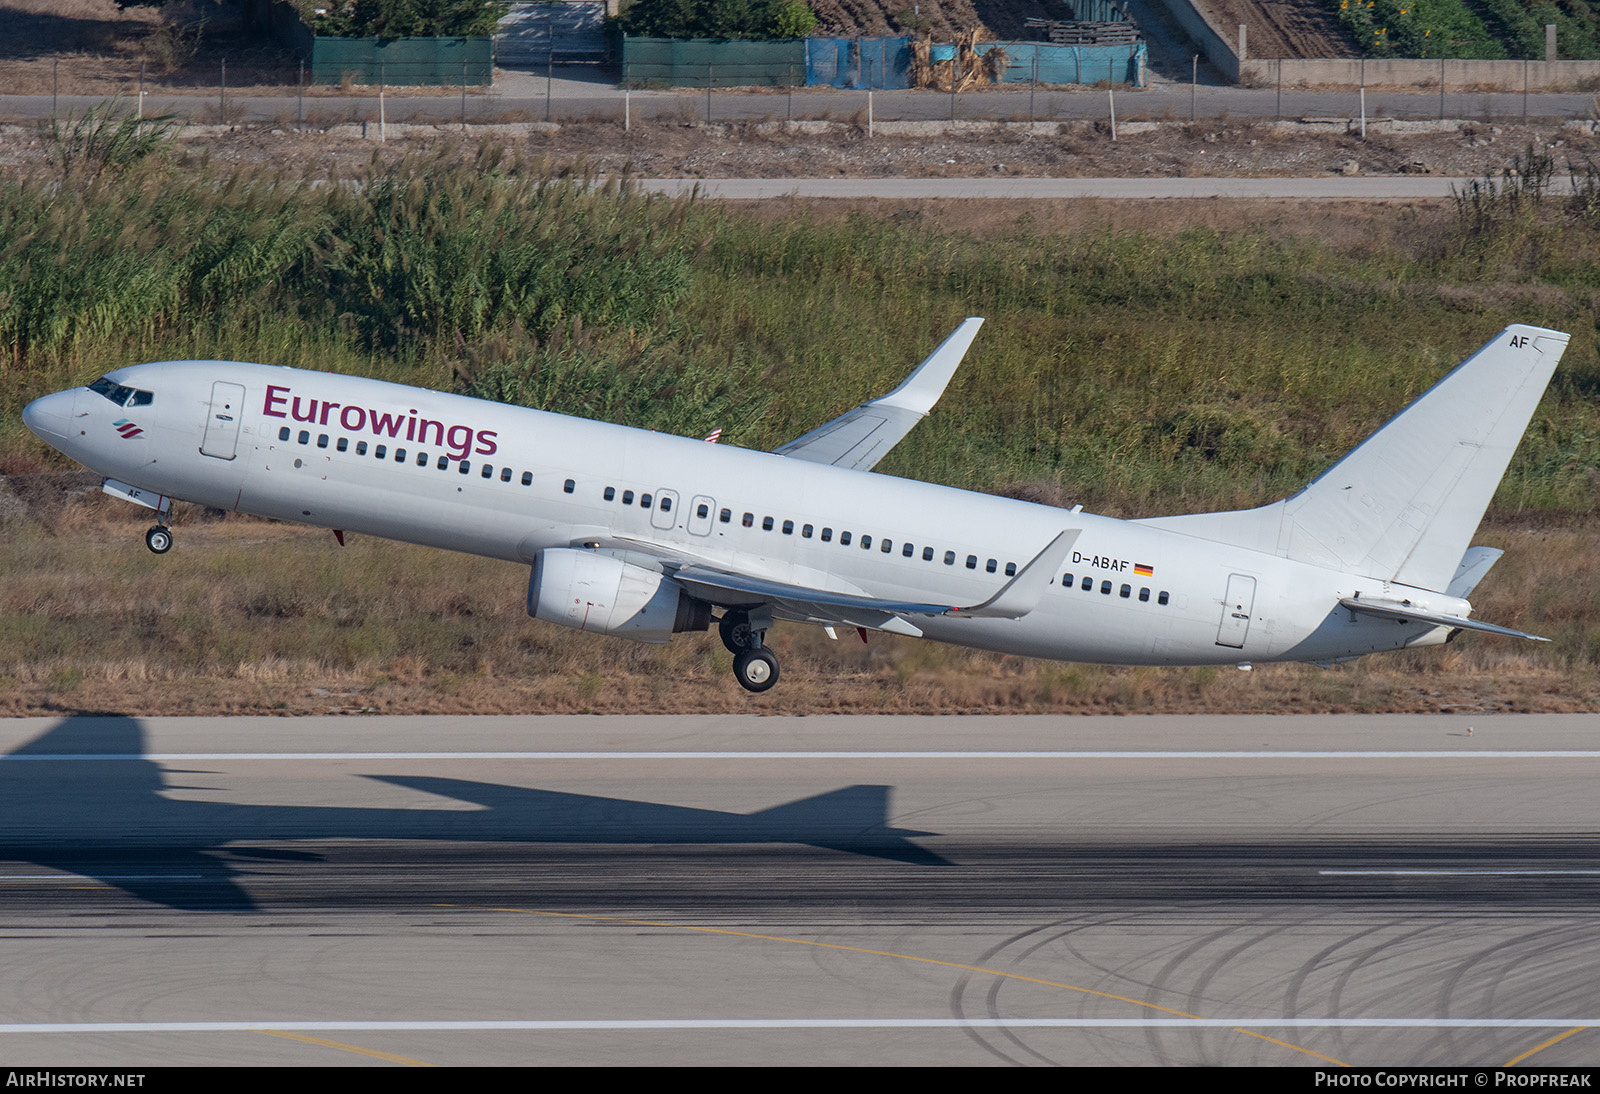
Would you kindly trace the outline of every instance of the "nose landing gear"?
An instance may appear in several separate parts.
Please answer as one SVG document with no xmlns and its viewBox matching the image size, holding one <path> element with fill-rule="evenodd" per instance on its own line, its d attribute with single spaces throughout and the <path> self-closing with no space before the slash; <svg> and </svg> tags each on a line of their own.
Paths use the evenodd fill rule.
<svg viewBox="0 0 1600 1094">
<path fill-rule="evenodd" d="M 733 666 L 735 678 L 740 685 L 752 693 L 761 693 L 773 687 L 779 679 L 779 666 L 776 657 L 763 644 L 764 635 L 771 622 L 770 616 L 753 620 L 748 613 L 728 611 L 719 622 L 719 634 L 725 647 L 735 655 Z"/>
<path fill-rule="evenodd" d="M 146 532 L 145 541 L 147 546 L 150 551 L 157 554 L 164 554 L 172 548 L 173 538 L 169 529 L 158 525 L 151 528 Z"/>
</svg>

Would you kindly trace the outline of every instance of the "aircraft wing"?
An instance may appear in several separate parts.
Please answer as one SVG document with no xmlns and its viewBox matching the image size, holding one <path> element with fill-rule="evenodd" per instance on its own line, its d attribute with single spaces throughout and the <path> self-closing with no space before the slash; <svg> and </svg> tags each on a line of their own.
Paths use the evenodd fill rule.
<svg viewBox="0 0 1600 1094">
<path fill-rule="evenodd" d="M 984 321 L 980 318 L 968 318 L 943 342 L 894 391 L 862 405 L 775 450 L 779 455 L 862 471 L 870 470 L 930 411 L 943 392 Z"/>
<path fill-rule="evenodd" d="M 1080 529 L 1063 530 L 994 596 L 979 604 L 966 606 L 934 601 L 901 601 L 789 584 L 697 564 L 680 568 L 672 576 L 693 595 L 720 606 L 745 608 L 766 605 L 788 617 L 813 623 L 850 625 L 917 636 L 922 632 L 902 616 L 951 616 L 1016 619 L 1034 610 L 1079 535 Z"/>
<path fill-rule="evenodd" d="M 1341 598 L 1340 605 L 1349 610 L 1403 622 L 1432 624 L 1438 626 L 1465 629 L 1537 641 L 1551 641 L 1547 638 L 1471 619 L 1424 611 L 1399 602 L 1376 600 L 1365 598 Z"/>
</svg>

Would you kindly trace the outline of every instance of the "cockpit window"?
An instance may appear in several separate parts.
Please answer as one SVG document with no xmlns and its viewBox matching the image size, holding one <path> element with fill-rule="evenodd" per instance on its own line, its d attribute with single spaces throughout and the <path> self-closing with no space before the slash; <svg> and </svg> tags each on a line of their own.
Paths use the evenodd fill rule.
<svg viewBox="0 0 1600 1094">
<path fill-rule="evenodd" d="M 105 376 L 89 385 L 89 390 L 96 392 L 119 406 L 146 406 L 153 404 L 153 392 L 138 390 L 113 382 Z"/>
</svg>

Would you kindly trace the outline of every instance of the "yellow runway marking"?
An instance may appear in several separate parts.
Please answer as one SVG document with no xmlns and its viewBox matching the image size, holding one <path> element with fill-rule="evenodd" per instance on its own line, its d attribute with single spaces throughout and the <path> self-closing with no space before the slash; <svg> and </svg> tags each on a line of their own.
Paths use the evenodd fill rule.
<svg viewBox="0 0 1600 1094">
<path fill-rule="evenodd" d="M 1515 1057 L 1502 1066 L 1509 1068 L 1514 1066 L 1531 1056 L 1578 1032 L 1585 1030 L 1588 1026 L 1580 1026 L 1562 1033 L 1542 1043 Z"/>
<path fill-rule="evenodd" d="M 719 928 L 579 913 L 564 913 L 518 908 L 480 908 L 487 911 L 606 922 L 674 929 L 793 944 L 896 959 L 972 972 L 1062 989 L 1112 1000 L 1192 1020 L 1201 1020 L 1201 1016 L 1125 996 L 1006 971 L 890 951 Z M 1234 1028 L 1236 1032 L 1318 1058 L 1346 1068 L 1351 1065 L 1309 1049 L 1246 1029 Z M 464 907 L 453 905 L 440 905 L 440 907 Z"/>
<path fill-rule="evenodd" d="M 259 1033 L 360 1054 L 399 1064 L 415 1067 L 435 1067 L 436 1065 L 395 1054 L 293 1032 L 270 1029 L 259 1029 Z"/>
</svg>

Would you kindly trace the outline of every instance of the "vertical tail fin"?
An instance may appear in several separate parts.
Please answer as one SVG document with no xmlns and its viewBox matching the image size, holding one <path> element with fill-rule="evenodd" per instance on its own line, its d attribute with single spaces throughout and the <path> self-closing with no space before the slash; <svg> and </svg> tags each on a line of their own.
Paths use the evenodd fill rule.
<svg viewBox="0 0 1600 1094">
<path fill-rule="evenodd" d="M 1567 333 L 1524 325 L 1508 327 L 1300 492 L 1275 504 L 1252 510 L 1154 519 L 1144 523 L 1353 573 L 1426 589 L 1444 590 L 1452 579 L 1567 344 Z"/>
</svg>

